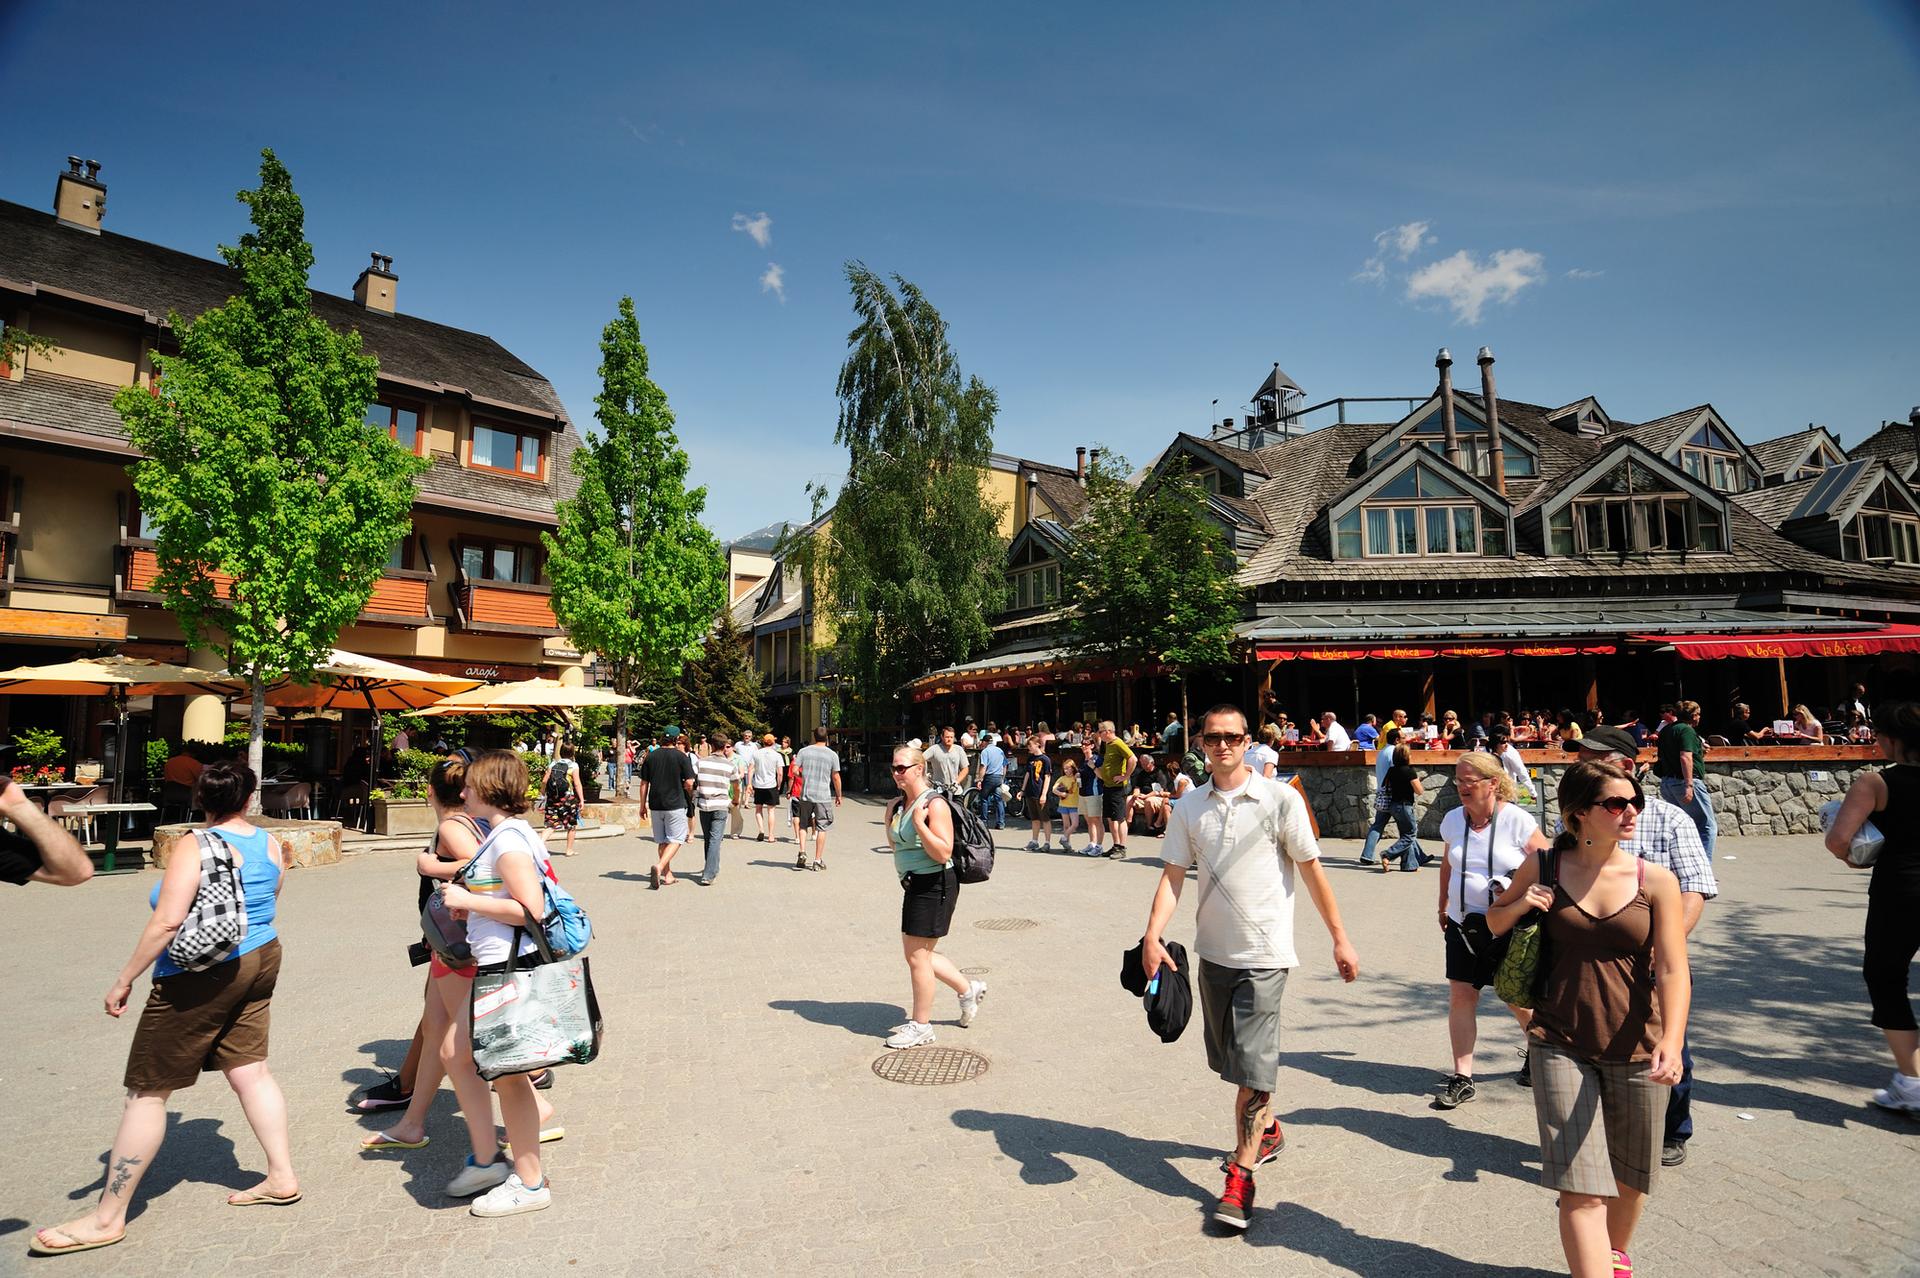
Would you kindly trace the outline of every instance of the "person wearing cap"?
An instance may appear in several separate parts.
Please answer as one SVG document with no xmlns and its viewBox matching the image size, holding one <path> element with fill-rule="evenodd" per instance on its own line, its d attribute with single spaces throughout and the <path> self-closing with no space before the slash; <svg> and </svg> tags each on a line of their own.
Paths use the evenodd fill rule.
<svg viewBox="0 0 1920 1278">
<path fill-rule="evenodd" d="M 1633 838 L 1619 846 L 1648 863 L 1669 869 L 1678 879 L 1683 905 L 1682 920 L 1686 933 L 1690 936 L 1703 914 L 1705 903 L 1718 895 L 1710 856 L 1700 840 L 1697 824 L 1689 812 L 1648 792 Z M 1686 1160 L 1686 1145 L 1694 1133 L 1690 1106 L 1693 1075 L 1690 1045 L 1683 1040 L 1681 1081 L 1672 1087 L 1667 1104 L 1662 1152 L 1662 1165 L 1675 1167 Z M 1636 768 L 1638 752 L 1630 735 L 1617 727 L 1601 724 L 1577 741 L 1579 759 L 1613 763 L 1631 772 Z"/>
<path fill-rule="evenodd" d="M 1237 1085 L 1233 1122 L 1234 1148 L 1225 1163 L 1226 1182 L 1212 1219 L 1231 1229 L 1247 1229 L 1254 1196 L 1254 1168 L 1273 1159 L 1285 1145 L 1281 1127 L 1271 1114 L 1280 1061 L 1281 1000 L 1289 970 L 1298 964 L 1293 941 L 1293 908 L 1296 880 L 1305 886 L 1332 939 L 1335 966 L 1344 982 L 1358 977 L 1358 957 L 1345 932 L 1304 799 L 1290 787 L 1255 773 L 1246 763 L 1247 721 L 1239 707 L 1219 704 L 1203 715 L 1198 738 L 1208 754 L 1209 779 L 1176 802 L 1169 818 L 1159 879 L 1141 947 L 1141 971 L 1149 981 L 1166 965 L 1178 968 L 1163 942 L 1191 868 L 1199 869 L 1194 948 L 1208 1064 L 1224 1081 Z"/>
</svg>

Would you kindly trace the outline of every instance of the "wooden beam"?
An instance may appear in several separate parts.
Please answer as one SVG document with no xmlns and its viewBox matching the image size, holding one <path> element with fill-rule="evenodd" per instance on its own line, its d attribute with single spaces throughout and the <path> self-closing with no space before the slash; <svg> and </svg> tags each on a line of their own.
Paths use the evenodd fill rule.
<svg viewBox="0 0 1920 1278">
<path fill-rule="evenodd" d="M 128 635 L 128 621 L 124 615 L 70 613 L 18 608 L 0 608 L 0 635 L 83 642 L 122 642 Z"/>
</svg>

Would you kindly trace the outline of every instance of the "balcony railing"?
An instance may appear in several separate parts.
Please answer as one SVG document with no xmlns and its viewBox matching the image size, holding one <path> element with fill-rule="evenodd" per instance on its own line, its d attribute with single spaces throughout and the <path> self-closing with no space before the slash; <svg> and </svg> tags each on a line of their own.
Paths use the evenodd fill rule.
<svg viewBox="0 0 1920 1278">
<path fill-rule="evenodd" d="M 563 633 L 552 611 L 549 586 L 498 581 L 475 581 L 462 577 L 449 584 L 449 593 L 456 619 L 461 629 L 471 632 L 537 636 L 556 636 Z"/>
<path fill-rule="evenodd" d="M 121 563 L 116 575 L 114 596 L 117 601 L 140 603 L 158 603 L 161 597 L 156 588 L 159 570 L 154 542 L 146 539 L 128 538 L 121 541 Z M 227 598 L 233 580 L 229 575 L 211 574 L 217 598 Z"/>
<path fill-rule="evenodd" d="M 360 620 L 368 623 L 418 627 L 434 624 L 435 618 L 429 603 L 429 583 L 432 579 L 431 572 L 403 569 L 389 569 L 375 584 L 372 593 L 360 614 Z"/>
</svg>

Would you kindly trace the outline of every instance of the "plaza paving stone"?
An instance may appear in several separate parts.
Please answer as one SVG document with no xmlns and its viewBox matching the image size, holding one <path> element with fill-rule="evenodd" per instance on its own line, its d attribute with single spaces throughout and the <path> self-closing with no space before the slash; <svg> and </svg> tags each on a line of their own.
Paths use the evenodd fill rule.
<svg viewBox="0 0 1920 1278">
<path fill-rule="evenodd" d="M 1233 1091 L 1206 1072 L 1199 1028 L 1163 1047 L 1117 982 L 1120 954 L 1138 938 L 1158 867 L 1155 840 L 1136 840 L 1126 863 L 1017 851 L 1026 834 L 1007 830 L 994 882 L 964 890 L 946 953 L 986 972 L 991 992 L 973 1029 L 957 1029 L 950 992 L 936 1004 L 939 1042 L 984 1052 L 989 1071 L 946 1088 L 893 1085 L 870 1070 L 908 992 L 897 940 L 898 897 L 872 804 L 849 802 L 832 834 L 828 873 L 795 873 L 792 845 L 731 840 L 718 884 L 647 891 L 648 845 L 631 836 L 589 844 L 559 869 L 596 920 L 593 965 L 608 1028 L 600 1061 L 562 1071 L 553 1096 L 569 1136 L 546 1148 L 554 1208 L 490 1223 L 440 1193 L 465 1149 L 450 1089 L 436 1103 L 427 1150 L 366 1158 L 355 1142 L 378 1122 L 346 1113 L 347 1096 L 399 1062 L 417 1013 L 422 973 L 405 965 L 415 887 L 408 857 L 382 854 L 295 873 L 283 899 L 284 973 L 274 1008 L 272 1064 L 288 1095 L 304 1203 L 236 1212 L 222 1201 L 264 1167 L 236 1102 L 217 1075 L 174 1097 L 168 1137 L 121 1246 L 47 1263 L 66 1274 L 437 1275 L 499 1267 L 518 1273 L 1391 1274 L 1513 1275 L 1563 1272 L 1550 1194 L 1540 1188 L 1531 1095 L 1512 1083 L 1517 1030 L 1489 999 L 1481 1020 L 1480 1099 L 1449 1115 L 1428 1105 L 1448 1055 L 1433 875 L 1355 871 L 1356 843 L 1330 841 L 1327 862 L 1364 970 L 1352 987 L 1334 976 L 1324 930 L 1303 897 L 1296 929 L 1302 963 L 1289 985 L 1280 1093 L 1289 1148 L 1258 1176 L 1257 1218 L 1244 1238 L 1208 1226 Z M 1857 974 L 1866 885 L 1804 837 L 1727 840 L 1717 867 L 1723 890 L 1696 936 L 1696 1137 L 1688 1164 L 1661 1177 L 1634 1250 L 1639 1274 L 1920 1274 L 1920 1124 L 1863 1104 L 1890 1070 Z M 16 944 L 6 989 L 0 1079 L 12 1101 L 10 1157 L 0 1162 L 0 1273 L 41 1272 L 24 1254 L 31 1227 L 65 1220 L 98 1193 L 132 1021 L 110 1021 L 99 1000 L 144 920 L 150 871 L 67 890 L 7 890 L 0 906 Z M 983 931 L 978 920 L 1037 919 L 1026 931 Z M 1172 934 L 1190 940 L 1193 891 Z"/>
</svg>

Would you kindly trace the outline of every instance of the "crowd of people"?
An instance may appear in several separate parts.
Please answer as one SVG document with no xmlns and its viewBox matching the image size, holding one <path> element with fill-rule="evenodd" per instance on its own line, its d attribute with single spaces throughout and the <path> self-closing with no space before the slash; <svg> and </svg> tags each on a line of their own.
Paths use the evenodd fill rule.
<svg viewBox="0 0 1920 1278">
<path fill-rule="evenodd" d="M 1545 1186 L 1556 1191 L 1560 1238 L 1575 1275 L 1631 1273 L 1628 1245 L 1660 1167 L 1683 1163 L 1692 1133 L 1688 939 L 1717 893 L 1698 704 L 1665 706 L 1650 735 L 1600 721 L 1562 738 L 1577 757 L 1558 782 L 1560 829 L 1545 831 L 1523 800 L 1529 778 L 1498 715 L 1452 764 L 1456 804 L 1441 817 L 1434 856 L 1421 850 L 1410 814 L 1422 782 L 1404 737 L 1432 738 L 1395 715 L 1373 733 L 1380 813 L 1360 853 L 1363 864 L 1438 865 L 1436 910 L 1447 993 L 1448 1068 L 1432 1101 L 1443 1111 L 1474 1101 L 1480 996 L 1496 983 L 1522 1038 L 1516 1082 L 1532 1089 Z M 956 916 L 961 810 L 999 829 L 1011 813 L 1031 826 L 1030 851 L 1048 849 L 1056 815 L 1064 849 L 1085 824 L 1088 855 L 1124 856 L 1130 831 L 1157 834 L 1162 865 L 1138 953 L 1146 989 L 1196 984 L 1208 1068 L 1235 1087 L 1217 1222 L 1244 1229 L 1255 1206 L 1254 1174 L 1286 1146 L 1273 1106 L 1296 891 L 1303 886 L 1332 939 L 1334 969 L 1348 983 L 1360 975 L 1304 797 L 1274 775 L 1287 730 L 1273 719 L 1253 733 L 1239 708 L 1221 705 L 1200 717 L 1190 742 L 1177 718 L 1149 738 L 1102 722 L 1061 733 L 944 728 L 891 753 L 895 797 L 881 817 L 903 893 L 899 929 L 911 997 L 885 1046 L 905 1050 L 934 1042 L 933 999 L 942 984 L 955 993 L 962 1028 L 976 1020 L 988 990 L 938 951 Z M 103 1000 L 108 1015 L 122 1016 L 143 973 L 154 975 L 128 1055 L 125 1102 L 98 1204 L 82 1217 L 35 1232 L 30 1249 L 49 1255 L 118 1243 L 137 1187 L 162 1147 L 169 1095 L 217 1069 L 233 1088 L 266 1159 L 263 1179 L 226 1200 L 236 1207 L 293 1205 L 303 1194 L 291 1160 L 286 1101 L 267 1064 L 269 1015 L 281 964 L 276 915 L 288 861 L 278 839 L 245 817 L 258 780 L 238 761 L 207 764 L 194 781 L 204 825 L 177 843 L 149 897 L 150 917 Z M 416 861 L 427 971 L 418 1023 L 400 1073 L 356 1097 L 355 1112 L 401 1111 L 393 1125 L 363 1142 L 367 1152 L 424 1148 L 426 1118 L 443 1077 L 458 1096 L 469 1145 L 446 1188 L 484 1218 L 538 1210 L 552 1203 L 540 1147 L 565 1136 L 550 1098 L 552 1070 L 481 1079 L 473 1059 L 471 989 L 480 970 L 531 955 L 555 862 L 525 817 L 537 799 L 549 829 L 570 834 L 579 819 L 579 767 L 563 742 L 537 780 L 513 751 L 460 752 L 435 764 L 428 782 L 437 828 Z M 798 752 L 772 735 L 693 737 L 672 726 L 634 762 L 655 845 L 652 890 L 675 884 L 673 862 L 700 814 L 704 886 L 717 881 L 725 837 L 779 840 L 784 800 L 798 869 L 825 870 L 827 834 L 844 799 L 839 758 L 823 728 Z M 1827 849 L 1851 866 L 1867 829 L 1884 842 L 1872 867 L 1863 969 L 1873 1016 L 1896 1067 L 1873 1104 L 1920 1115 L 1920 1044 L 1908 984 L 1920 939 L 1920 703 L 1883 704 L 1868 719 L 1889 765 L 1854 782 L 1827 834 Z M 9 784 L 0 793 L 0 882 L 70 885 L 86 881 L 92 866 L 73 839 Z M 169 942 L 200 898 L 215 840 L 234 865 L 246 940 L 213 968 L 187 971 L 169 959 Z M 1520 993 L 1501 982 L 1518 932 L 1534 926 L 1545 937 L 1530 984 Z M 1165 935 L 1191 875 L 1199 896 L 1192 962 Z M 436 907 L 462 926 L 466 950 L 443 952 L 428 920 Z M 1640 780 L 1640 750 L 1651 740 L 1658 795 Z M 1379 835 L 1397 821 L 1401 839 L 1376 857 Z M 1340 725 L 1330 714 L 1315 723 L 1324 738 Z"/>
</svg>

